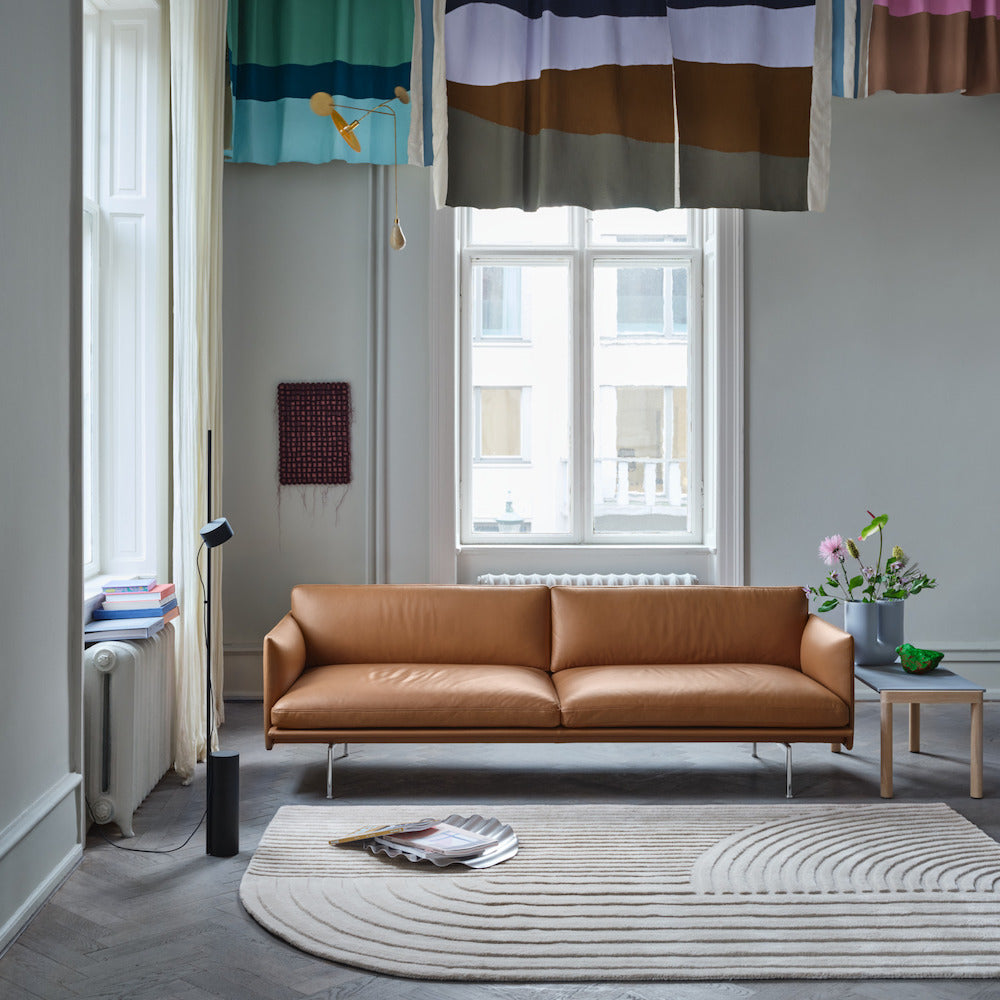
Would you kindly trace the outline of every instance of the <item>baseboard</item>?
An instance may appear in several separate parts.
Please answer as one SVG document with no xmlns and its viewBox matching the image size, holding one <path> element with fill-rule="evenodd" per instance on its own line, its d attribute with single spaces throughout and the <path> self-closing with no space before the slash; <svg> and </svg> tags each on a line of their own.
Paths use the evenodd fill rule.
<svg viewBox="0 0 1000 1000">
<path fill-rule="evenodd" d="M 82 861 L 83 849 L 82 844 L 75 844 L 48 876 L 0 929 L 0 959 L 49 898 L 63 883 Z"/>
<path fill-rule="evenodd" d="M 262 643 L 226 643 L 224 647 L 224 698 L 232 700 L 263 700 L 263 656 Z"/>
<path fill-rule="evenodd" d="M 0 955 L 6 950 L 48 898 L 82 859 L 78 818 L 81 802 L 82 775 L 68 772 L 0 832 L 0 920 Z"/>
</svg>

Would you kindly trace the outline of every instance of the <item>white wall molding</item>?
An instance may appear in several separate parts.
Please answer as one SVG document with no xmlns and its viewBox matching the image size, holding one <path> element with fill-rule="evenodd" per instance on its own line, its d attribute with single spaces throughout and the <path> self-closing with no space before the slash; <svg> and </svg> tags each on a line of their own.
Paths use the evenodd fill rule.
<svg viewBox="0 0 1000 1000">
<path fill-rule="evenodd" d="M 386 494 L 387 408 L 388 286 L 388 255 L 387 224 L 389 191 L 386 182 L 386 168 L 371 165 L 369 169 L 369 206 L 371 226 L 369 261 L 369 328 L 367 365 L 369 394 L 368 505 L 368 557 L 367 578 L 369 583 L 385 583 L 387 571 L 387 498 Z"/>
<path fill-rule="evenodd" d="M 430 256 L 429 341 L 430 366 L 429 373 L 429 449 L 430 485 L 428 537 L 430 582 L 444 584 L 455 583 L 457 579 L 456 546 L 456 427 L 456 378 L 457 268 L 456 211 L 451 208 L 434 209 L 432 192 L 427 191 L 431 204 L 429 252 Z"/>
<path fill-rule="evenodd" d="M 720 585 L 738 586 L 744 584 L 744 310 L 743 213 L 737 209 L 704 212 L 704 285 L 703 322 L 706 330 L 715 330 L 715 336 L 706 336 L 702 361 L 704 376 L 703 424 L 706 429 L 703 476 L 705 484 L 705 542 L 715 553 L 715 563 L 710 581 Z"/>
<path fill-rule="evenodd" d="M 0 929 L 0 958 L 47 900 L 80 863 L 83 856 L 82 844 L 78 843 L 72 847 L 44 881 L 38 885 L 32 893 Z"/>
<path fill-rule="evenodd" d="M 38 826 L 59 804 L 81 786 L 82 778 L 81 773 L 68 773 L 48 789 L 26 809 L 0 831 L 0 861 Z"/>
</svg>

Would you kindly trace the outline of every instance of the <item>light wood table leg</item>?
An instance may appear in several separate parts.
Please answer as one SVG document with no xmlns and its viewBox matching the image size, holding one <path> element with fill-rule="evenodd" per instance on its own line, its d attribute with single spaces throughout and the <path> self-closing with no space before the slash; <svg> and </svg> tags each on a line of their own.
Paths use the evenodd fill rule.
<svg viewBox="0 0 1000 1000">
<path fill-rule="evenodd" d="M 972 702 L 971 707 L 970 769 L 970 797 L 975 798 L 983 798 L 983 708 L 982 695 L 977 700 Z"/>
<path fill-rule="evenodd" d="M 880 794 L 882 798 L 893 798 L 893 704 L 887 699 L 883 693 L 881 697 L 881 746 L 880 750 L 881 766 L 881 779 Z"/>
<path fill-rule="evenodd" d="M 920 753 L 920 704 L 916 702 L 909 702 L 909 751 L 912 753 Z"/>
</svg>

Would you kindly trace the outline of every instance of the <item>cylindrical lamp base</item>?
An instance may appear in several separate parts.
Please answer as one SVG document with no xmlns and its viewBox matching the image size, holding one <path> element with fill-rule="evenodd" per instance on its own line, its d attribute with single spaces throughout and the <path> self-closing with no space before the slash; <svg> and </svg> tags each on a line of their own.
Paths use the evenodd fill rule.
<svg viewBox="0 0 1000 1000">
<path fill-rule="evenodd" d="M 239 853 L 239 754 L 235 752 L 211 752 L 208 759 L 207 782 L 206 852 L 210 855 L 218 857 L 230 857 Z"/>
</svg>

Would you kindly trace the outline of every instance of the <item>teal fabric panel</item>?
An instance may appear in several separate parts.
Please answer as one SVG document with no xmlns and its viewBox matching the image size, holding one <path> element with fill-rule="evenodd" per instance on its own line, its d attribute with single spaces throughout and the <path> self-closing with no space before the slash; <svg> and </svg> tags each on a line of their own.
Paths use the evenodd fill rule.
<svg viewBox="0 0 1000 1000">
<path fill-rule="evenodd" d="M 230 0 L 228 14 L 228 44 L 236 62 L 276 66 L 288 63 L 310 65 L 335 61 L 384 66 L 410 61 L 412 51 L 414 12 L 412 0 L 264 0 Z"/>
<path fill-rule="evenodd" d="M 334 160 L 388 165 L 393 163 L 393 136 L 390 118 L 372 115 L 358 126 L 357 134 L 362 147 L 361 153 L 356 153 L 337 135 L 331 119 L 316 116 L 305 99 L 286 99 L 278 101 L 236 101 L 234 107 L 232 161 L 270 165 L 282 162 L 326 163 Z M 395 102 L 397 110 L 397 162 L 406 163 L 406 141 L 410 119 L 409 107 Z M 379 101 L 350 101 L 334 98 L 339 101 L 369 108 Z M 347 121 L 360 116 L 360 112 L 345 112 Z"/>
<path fill-rule="evenodd" d="M 308 106 L 313 92 L 333 93 L 341 114 L 350 122 L 381 102 L 392 99 L 396 85 L 410 90 L 415 11 L 411 0 L 229 0 L 227 27 L 232 113 L 231 161 L 271 165 L 282 162 L 324 163 L 333 160 L 379 164 L 406 163 L 411 107 L 393 99 L 391 106 L 396 113 L 395 157 L 391 115 L 373 114 L 364 119 L 356 132 L 362 148 L 357 154 L 338 135 L 330 118 L 316 115 Z"/>
</svg>

